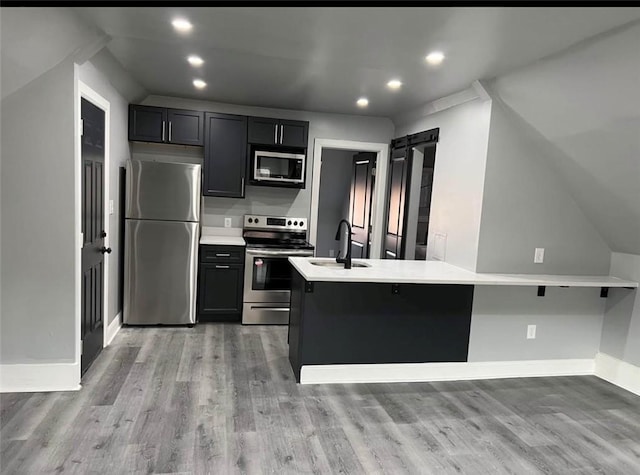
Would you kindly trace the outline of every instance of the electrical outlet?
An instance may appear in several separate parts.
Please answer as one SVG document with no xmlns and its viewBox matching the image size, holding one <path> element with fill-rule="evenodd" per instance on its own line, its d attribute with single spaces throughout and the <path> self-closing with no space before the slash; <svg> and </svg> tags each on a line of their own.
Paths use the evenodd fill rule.
<svg viewBox="0 0 640 475">
<path fill-rule="evenodd" d="M 111 200 L 109 202 L 109 214 L 112 215 L 114 214 L 114 202 L 115 201 Z"/>
<path fill-rule="evenodd" d="M 544 248 L 535 248 L 534 259 L 534 263 L 543 263 L 544 259 Z"/>
<path fill-rule="evenodd" d="M 335 251 L 334 249 L 330 249 L 329 252 L 329 257 L 335 257 Z"/>
<path fill-rule="evenodd" d="M 230 228 L 232 225 L 232 219 L 230 218 L 224 218 L 224 227 L 226 228 Z"/>
<path fill-rule="evenodd" d="M 527 328 L 527 339 L 535 339 L 536 337 L 536 325 L 528 325 Z"/>
</svg>

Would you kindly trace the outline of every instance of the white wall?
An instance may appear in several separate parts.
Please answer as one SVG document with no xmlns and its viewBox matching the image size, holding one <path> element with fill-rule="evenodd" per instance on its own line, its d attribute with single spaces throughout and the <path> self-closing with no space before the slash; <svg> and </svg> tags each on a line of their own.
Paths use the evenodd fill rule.
<svg viewBox="0 0 640 475">
<path fill-rule="evenodd" d="M 476 270 L 477 253 L 484 186 L 485 168 L 491 110 L 491 102 L 474 99 L 456 106 L 418 118 L 412 113 L 396 119 L 396 137 L 436 128 L 440 129 L 439 141 L 436 147 L 435 163 L 431 204 L 428 248 L 433 245 L 433 233 L 443 233 L 447 235 L 445 262 L 471 270 Z"/>
<path fill-rule="evenodd" d="M 601 352 L 636 366 L 640 366 L 640 294 L 638 290 L 622 289 L 610 289 L 608 295 L 600 348 Z M 610 275 L 640 282 L 640 255 L 636 255 L 621 253 L 612 253 Z"/>
<path fill-rule="evenodd" d="M 243 215 L 251 213 L 259 214 L 292 215 L 309 218 L 310 208 L 312 175 L 314 155 L 313 143 L 316 138 L 349 140 L 366 142 L 389 143 L 394 136 L 394 126 L 390 119 L 384 118 L 264 108 L 160 96 L 149 96 L 141 103 L 149 105 L 252 116 L 259 116 L 310 121 L 309 132 L 307 174 L 307 187 L 302 190 L 266 187 L 247 186 L 245 199 L 204 197 L 204 212 L 202 223 L 209 226 L 224 226 L 224 217 L 232 217 L 232 227 L 241 227 Z M 138 152 L 134 148 L 134 156 Z"/>
<path fill-rule="evenodd" d="M 315 249 L 317 257 L 330 257 L 330 249 L 334 251 L 333 256 L 337 255 L 339 244 L 335 239 L 336 228 L 341 219 L 349 219 L 350 188 L 352 180 L 354 151 L 329 149 L 324 149 L 322 153 L 322 163 L 318 207 L 317 230 Z"/>
<path fill-rule="evenodd" d="M 600 297 L 600 288 L 569 288 L 547 287 L 545 297 L 537 297 L 537 287 L 529 287 L 475 286 L 469 348 L 469 362 L 594 358 L 599 348 L 606 299 Z M 531 324 L 537 326 L 537 334 L 535 339 L 526 339 L 527 326 Z"/>
<path fill-rule="evenodd" d="M 128 139 L 128 103 L 145 95 L 144 89 L 136 83 L 106 49 L 93 58 L 78 67 L 78 78 L 103 97 L 110 103 L 110 112 L 111 118 L 109 144 L 110 153 L 109 176 L 109 197 L 114 203 L 114 213 L 108 217 L 109 221 L 109 227 L 108 246 L 112 248 L 112 253 L 106 256 L 109 260 L 109 275 L 107 276 L 109 292 L 108 298 L 108 307 L 105 323 L 110 323 L 121 309 L 118 297 L 121 252 L 119 238 L 121 230 L 119 167 L 124 165 L 125 161 L 130 158 L 130 149 Z"/>
<path fill-rule="evenodd" d="M 610 249 L 591 222 L 586 217 L 568 190 L 564 181 L 555 168 L 555 162 L 560 152 L 543 137 L 523 121 L 498 99 L 493 99 L 482 208 L 477 268 L 477 272 L 604 275 L 609 271 Z M 535 247 L 545 248 L 544 264 L 534 264 L 533 259 Z"/>
<path fill-rule="evenodd" d="M 74 211 L 75 207 L 74 132 L 74 64 L 68 59 L 3 99 L 1 105 L 2 124 L 0 149 L 2 158 L 1 192 L 2 294 L 0 325 L 0 360 L 2 364 L 23 363 L 73 363 L 75 359 L 75 238 Z"/>
</svg>

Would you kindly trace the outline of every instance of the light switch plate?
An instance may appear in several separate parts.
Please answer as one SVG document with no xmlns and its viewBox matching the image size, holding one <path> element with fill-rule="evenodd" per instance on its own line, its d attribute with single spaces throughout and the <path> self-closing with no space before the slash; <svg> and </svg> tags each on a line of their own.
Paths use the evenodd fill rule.
<svg viewBox="0 0 640 475">
<path fill-rule="evenodd" d="M 230 228 L 232 225 L 232 219 L 230 218 L 224 218 L 224 227 L 226 228 Z"/>
<path fill-rule="evenodd" d="M 112 215 L 114 214 L 114 202 L 113 200 L 109 200 L 109 214 Z"/>
<path fill-rule="evenodd" d="M 528 325 L 527 328 L 527 339 L 535 339 L 536 337 L 536 325 Z"/>
<path fill-rule="evenodd" d="M 544 259 L 544 248 L 535 248 L 534 259 L 534 263 L 543 263 Z"/>
</svg>

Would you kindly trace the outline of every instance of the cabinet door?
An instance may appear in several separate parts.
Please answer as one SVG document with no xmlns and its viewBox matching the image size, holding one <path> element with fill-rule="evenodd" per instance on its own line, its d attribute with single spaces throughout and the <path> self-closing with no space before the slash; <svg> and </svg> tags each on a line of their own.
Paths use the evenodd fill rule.
<svg viewBox="0 0 640 475">
<path fill-rule="evenodd" d="M 166 135 L 167 109 L 158 107 L 135 105 L 129 105 L 129 141 L 140 141 L 161 143 L 165 141 Z"/>
<path fill-rule="evenodd" d="M 203 196 L 244 197 L 244 186 L 247 155 L 247 117 L 241 116 L 211 113 L 205 113 L 204 181 Z"/>
<path fill-rule="evenodd" d="M 240 321 L 242 312 L 243 278 L 243 264 L 226 264 L 200 263 L 199 280 L 198 311 L 200 321 Z"/>
<path fill-rule="evenodd" d="M 285 146 L 300 148 L 306 148 L 308 141 L 308 122 L 300 121 L 280 120 L 280 128 L 278 132 L 278 144 Z"/>
<path fill-rule="evenodd" d="M 252 144 L 275 145 L 279 143 L 279 120 L 275 119 L 258 117 L 249 117 L 248 124 L 248 142 Z"/>
<path fill-rule="evenodd" d="M 167 129 L 167 142 L 175 144 L 203 146 L 204 142 L 204 113 L 196 111 L 187 110 L 167 109 L 167 118 L 168 124 Z"/>
</svg>

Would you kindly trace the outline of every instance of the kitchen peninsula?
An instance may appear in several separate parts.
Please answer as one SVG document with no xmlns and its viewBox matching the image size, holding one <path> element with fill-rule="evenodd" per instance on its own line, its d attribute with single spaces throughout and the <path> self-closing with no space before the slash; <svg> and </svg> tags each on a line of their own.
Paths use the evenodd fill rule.
<svg viewBox="0 0 640 475">
<path fill-rule="evenodd" d="M 532 287 L 540 298 L 544 298 L 546 287 L 588 287 L 605 298 L 610 287 L 636 289 L 639 283 L 608 276 L 583 276 L 488 274 L 476 273 L 439 261 L 353 260 L 353 269 L 345 269 L 330 259 L 290 257 L 293 270 L 289 335 L 289 358 L 297 381 L 302 383 L 337 382 L 425 381 L 443 379 L 473 379 L 473 374 L 457 378 L 460 369 L 471 368 L 468 356 L 475 286 L 501 286 Z"/>
</svg>

